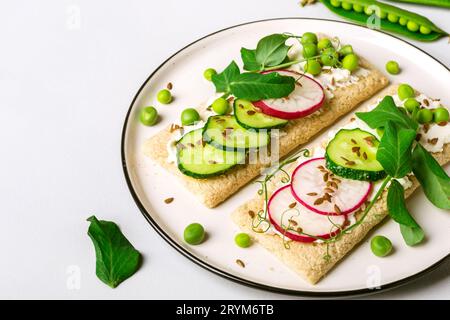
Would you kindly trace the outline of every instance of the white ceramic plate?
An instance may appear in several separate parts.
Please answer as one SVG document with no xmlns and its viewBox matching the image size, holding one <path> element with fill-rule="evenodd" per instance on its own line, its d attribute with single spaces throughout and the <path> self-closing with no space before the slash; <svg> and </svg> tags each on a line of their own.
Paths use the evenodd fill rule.
<svg viewBox="0 0 450 320">
<path fill-rule="evenodd" d="M 350 295 L 374 292 L 373 287 L 385 289 L 405 283 L 431 270 L 450 255 L 450 213 L 433 208 L 422 193 L 417 191 L 408 203 L 416 218 L 427 234 L 427 242 L 415 248 L 406 247 L 396 224 L 389 220 L 377 228 L 376 233 L 385 235 L 391 239 L 396 251 L 387 258 L 377 258 L 370 251 L 368 238 L 342 261 L 318 285 L 312 286 L 286 267 L 262 247 L 255 245 L 247 249 L 237 248 L 233 239 L 238 230 L 229 218 L 231 211 L 255 195 L 258 185 L 250 184 L 217 208 L 207 209 L 175 178 L 143 156 L 142 147 L 144 141 L 177 119 L 182 109 L 204 103 L 214 92 L 213 85 L 202 78 L 202 71 L 211 66 L 221 71 L 233 58 L 240 63 L 239 51 L 241 47 L 255 47 L 258 40 L 268 34 L 286 32 L 301 34 L 306 31 L 320 32 L 339 37 L 343 43 L 351 43 L 356 51 L 383 70 L 387 60 L 395 59 L 402 68 L 401 74 L 390 80 L 397 82 L 407 82 L 431 97 L 439 97 L 446 106 L 450 105 L 450 73 L 448 69 L 430 56 L 404 41 L 392 36 L 344 22 L 297 18 L 289 18 L 253 22 L 229 28 L 207 36 L 187 46 L 172 56 L 150 75 L 133 100 L 124 125 L 122 145 L 122 155 L 125 175 L 131 192 L 141 211 L 157 232 L 182 254 L 207 269 L 232 280 L 262 288 L 287 293 L 322 296 Z M 173 92 L 175 99 L 170 105 L 158 107 L 162 119 L 155 127 L 146 127 L 139 124 L 138 115 L 140 108 L 150 105 L 160 106 L 155 98 L 158 91 L 169 82 L 173 83 Z M 183 227 L 195 221 L 202 223 L 208 232 L 208 240 L 198 246 L 188 246 L 182 241 Z M 245 262 L 246 267 L 242 268 L 235 263 L 237 258 Z M 165 204 L 164 199 L 170 197 L 176 198 L 171 204 Z"/>
</svg>

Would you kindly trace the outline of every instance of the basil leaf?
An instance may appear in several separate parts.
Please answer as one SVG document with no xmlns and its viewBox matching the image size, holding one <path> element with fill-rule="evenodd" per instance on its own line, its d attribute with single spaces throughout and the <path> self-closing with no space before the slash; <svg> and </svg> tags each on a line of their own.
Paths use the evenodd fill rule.
<svg viewBox="0 0 450 320">
<path fill-rule="evenodd" d="M 221 73 L 213 75 L 212 78 L 212 82 L 214 83 L 217 92 L 223 92 L 227 93 L 231 91 L 230 86 L 231 81 L 235 78 L 240 74 L 240 71 L 238 66 L 235 61 L 232 61 Z"/>
<path fill-rule="evenodd" d="M 372 110 L 368 112 L 357 112 L 356 115 L 362 120 L 370 127 L 374 129 L 385 126 L 387 121 L 393 122 L 399 126 L 409 129 L 417 130 L 418 126 L 417 122 L 411 119 L 411 118 L 400 111 L 395 104 L 392 96 L 385 96 L 378 106 Z"/>
<path fill-rule="evenodd" d="M 387 200 L 387 204 L 390 217 L 395 221 L 400 224 L 401 231 L 405 241 L 409 245 L 414 245 L 420 243 L 424 238 L 424 234 L 421 228 L 410 214 L 407 208 L 405 203 L 404 190 L 401 184 L 397 180 L 393 179 L 389 187 L 388 191 Z"/>
<path fill-rule="evenodd" d="M 406 129 L 399 127 L 394 123 L 390 121 L 387 121 L 384 126 L 385 130 L 380 142 L 376 156 L 376 158 L 390 176 L 397 178 L 401 178 L 403 177 L 412 171 L 412 158 L 411 154 L 412 144 L 416 136 L 416 131 L 411 129 Z"/>
<path fill-rule="evenodd" d="M 256 59 L 256 50 L 241 48 L 241 57 L 244 64 L 243 69 L 249 71 L 258 71 L 262 70 L 262 66 L 261 65 Z"/>
<path fill-rule="evenodd" d="M 272 98 L 280 98 L 288 96 L 295 88 L 295 78 L 287 76 L 282 76 L 275 72 L 266 74 L 252 73 L 244 73 L 236 77 L 230 84 L 231 93 L 237 98 L 253 101 Z"/>
<path fill-rule="evenodd" d="M 400 225 L 400 230 L 403 237 L 407 245 L 412 246 L 416 245 L 420 243 L 424 240 L 425 236 L 424 231 L 420 228 L 415 228 L 402 225 Z"/>
<path fill-rule="evenodd" d="M 450 178 L 439 164 L 430 153 L 428 153 L 424 147 L 419 144 L 417 144 L 412 154 L 413 163 L 412 168 L 414 174 L 422 186 L 425 194 L 431 203 L 432 202 L 437 208 L 450 210 Z"/>
<path fill-rule="evenodd" d="M 286 40 L 288 37 L 282 34 L 273 34 L 263 38 L 258 42 L 255 54 L 256 61 L 261 65 L 261 69 L 264 69 L 264 67 L 276 66 L 285 60 L 288 51 L 290 47 L 285 45 Z"/>
<path fill-rule="evenodd" d="M 140 254 L 125 237 L 115 223 L 108 221 L 99 221 L 94 215 L 86 220 L 91 222 L 88 230 L 88 234 L 94 244 L 96 255 L 96 275 L 104 283 L 113 288 L 117 287 L 120 283 L 134 274 L 139 267 L 141 258 Z"/>
</svg>

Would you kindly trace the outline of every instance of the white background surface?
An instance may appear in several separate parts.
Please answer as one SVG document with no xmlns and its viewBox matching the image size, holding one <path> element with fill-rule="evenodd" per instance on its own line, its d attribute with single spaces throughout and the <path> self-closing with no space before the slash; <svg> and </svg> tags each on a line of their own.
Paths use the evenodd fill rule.
<svg viewBox="0 0 450 320">
<path fill-rule="evenodd" d="M 140 214 L 128 191 L 121 168 L 120 143 L 122 124 L 129 105 L 136 91 L 152 70 L 178 49 L 204 35 L 235 24 L 267 18 L 301 16 L 338 19 L 320 4 L 301 9 L 295 0 L 197 1 L 95 1 L 28 0 L 1 3 L 0 19 L 0 133 L 2 148 L 0 163 L 0 248 L 2 252 L 0 263 L 0 298 L 150 298 L 209 299 L 214 298 L 247 299 L 281 298 L 285 296 L 245 287 L 223 279 L 202 269 L 181 256 L 158 236 Z M 100 218 L 117 222 L 128 238 L 144 254 L 144 264 L 137 274 L 114 290 L 102 284 L 95 276 L 94 249 L 86 234 L 88 225 L 85 219 L 93 213 Z M 413 284 L 371 297 L 409 299 L 450 298 L 450 262 Z M 450 67 L 449 46 L 445 38 L 436 43 L 416 44 Z M 414 10 L 425 14 L 444 29 L 450 30 L 449 10 L 413 6 Z M 80 273 L 80 289 L 71 286 L 71 276 Z"/>
</svg>

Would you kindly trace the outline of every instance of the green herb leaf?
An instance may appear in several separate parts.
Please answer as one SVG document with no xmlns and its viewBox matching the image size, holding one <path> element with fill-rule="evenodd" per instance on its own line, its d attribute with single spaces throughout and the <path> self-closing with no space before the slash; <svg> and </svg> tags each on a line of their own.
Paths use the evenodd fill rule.
<svg viewBox="0 0 450 320">
<path fill-rule="evenodd" d="M 211 79 L 215 86 L 217 92 L 221 92 L 228 93 L 231 91 L 230 86 L 231 81 L 234 79 L 238 76 L 239 76 L 240 72 L 239 68 L 235 61 L 232 61 L 221 73 L 213 75 Z"/>
<path fill-rule="evenodd" d="M 398 109 L 395 104 L 392 96 L 385 96 L 378 106 L 372 110 L 368 112 L 357 112 L 356 115 L 362 120 L 370 127 L 374 129 L 381 127 L 385 127 L 386 122 L 390 121 L 401 127 L 409 129 L 417 130 L 418 126 L 417 122 L 413 120 Z"/>
<path fill-rule="evenodd" d="M 389 214 L 393 220 L 400 224 L 401 231 L 405 241 L 409 245 L 414 245 L 418 243 L 424 239 L 424 234 L 421 228 L 414 219 L 409 212 L 407 208 L 405 203 L 404 190 L 401 184 L 397 180 L 393 179 L 389 187 L 388 192 L 387 199 L 387 203 Z M 420 233 L 422 235 L 420 238 Z"/>
<path fill-rule="evenodd" d="M 241 57 L 244 64 L 243 69 L 249 71 L 261 71 L 262 67 L 260 63 L 256 61 L 256 50 L 241 48 Z"/>
<path fill-rule="evenodd" d="M 115 223 L 108 221 L 99 221 L 94 215 L 86 220 L 91 222 L 88 230 L 88 234 L 94 244 L 96 255 L 96 274 L 99 279 L 109 286 L 113 288 L 117 287 L 120 283 L 134 274 L 139 267 L 141 258 L 140 254 L 125 237 Z"/>
<path fill-rule="evenodd" d="M 295 78 L 287 76 L 282 76 L 275 72 L 266 74 L 252 73 L 244 73 L 236 77 L 230 84 L 231 93 L 237 98 L 253 101 L 272 98 L 281 98 L 289 95 L 295 89 Z"/>
<path fill-rule="evenodd" d="M 275 66 L 279 64 L 285 60 L 288 51 L 290 47 L 285 45 L 286 40 L 288 37 L 282 34 L 273 34 L 263 38 L 258 42 L 255 54 L 256 61 L 263 67 L 260 68 Z"/>
<path fill-rule="evenodd" d="M 422 229 L 420 228 L 409 227 L 404 225 L 400 225 L 400 230 L 403 237 L 407 245 L 412 246 L 416 245 L 420 243 L 424 240 L 425 236 L 425 235 Z"/>
<path fill-rule="evenodd" d="M 412 144 L 416 136 L 416 131 L 411 129 L 407 129 L 399 127 L 394 123 L 390 121 L 387 121 L 384 126 L 385 130 L 377 151 L 376 158 L 390 176 L 397 178 L 401 178 L 403 177 L 412 171 L 412 158 L 411 154 Z"/>
<path fill-rule="evenodd" d="M 432 155 L 419 144 L 417 144 L 413 152 L 412 157 L 413 161 L 412 168 L 414 174 L 422 186 L 427 197 L 436 207 L 449 210 L 450 208 L 450 178 Z"/>
</svg>

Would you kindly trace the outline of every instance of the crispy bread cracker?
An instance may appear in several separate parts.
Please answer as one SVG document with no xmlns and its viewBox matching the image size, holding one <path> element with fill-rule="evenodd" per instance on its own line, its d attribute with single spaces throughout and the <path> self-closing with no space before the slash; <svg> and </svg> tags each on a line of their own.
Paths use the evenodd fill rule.
<svg viewBox="0 0 450 320">
<path fill-rule="evenodd" d="M 279 149 L 280 157 L 284 157 L 297 147 L 308 142 L 312 137 L 325 128 L 333 124 L 337 119 L 351 111 L 360 103 L 369 98 L 388 84 L 387 78 L 367 62 L 361 59 L 361 65 L 371 72 L 365 77 L 360 79 L 357 83 L 344 87 L 338 88 L 333 92 L 334 97 L 325 104 L 322 111 L 307 117 L 291 121 L 283 130 L 287 133 L 279 138 Z M 222 175 L 206 179 L 196 179 L 183 175 L 174 163 L 168 163 L 167 143 L 171 135 L 170 126 L 146 141 L 143 147 L 144 154 L 151 158 L 167 170 L 180 178 L 186 187 L 194 194 L 209 208 L 215 207 L 236 192 L 259 174 L 266 165 L 262 163 L 239 165 Z"/>
</svg>

